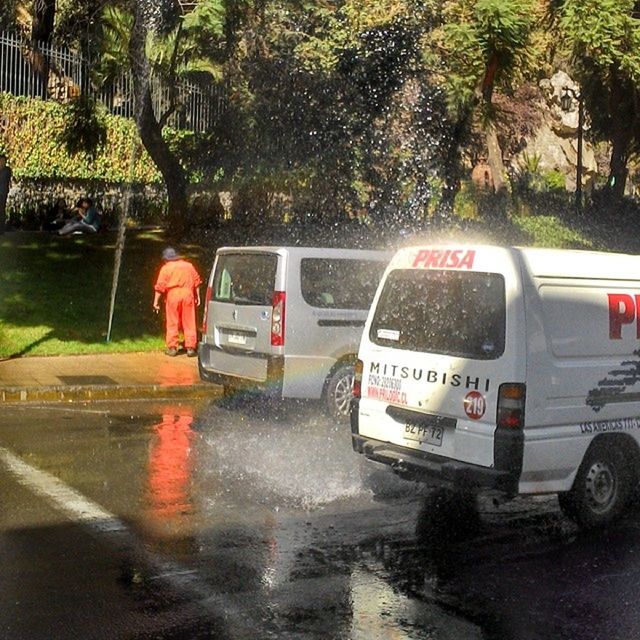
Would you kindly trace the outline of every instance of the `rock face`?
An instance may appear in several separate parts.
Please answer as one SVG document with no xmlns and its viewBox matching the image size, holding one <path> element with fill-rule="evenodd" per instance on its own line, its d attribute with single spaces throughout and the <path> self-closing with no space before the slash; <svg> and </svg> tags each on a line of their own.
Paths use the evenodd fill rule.
<svg viewBox="0 0 640 640">
<path fill-rule="evenodd" d="M 542 124 L 532 139 L 528 140 L 526 148 L 515 161 L 522 163 L 525 156 L 539 158 L 539 171 L 544 172 L 554 170 L 561 172 L 566 178 L 566 187 L 568 191 L 575 191 L 576 185 L 577 152 L 578 138 L 578 101 L 573 98 L 570 111 L 563 111 L 560 101 L 566 86 L 579 95 L 579 87 L 564 71 L 559 71 L 550 78 L 540 81 L 544 102 L 541 109 L 544 115 Z M 587 192 L 592 189 L 597 173 L 597 164 L 593 148 L 583 136 L 582 161 L 582 180 L 583 190 Z M 589 115 L 585 113 L 584 133 L 589 130 Z"/>
</svg>

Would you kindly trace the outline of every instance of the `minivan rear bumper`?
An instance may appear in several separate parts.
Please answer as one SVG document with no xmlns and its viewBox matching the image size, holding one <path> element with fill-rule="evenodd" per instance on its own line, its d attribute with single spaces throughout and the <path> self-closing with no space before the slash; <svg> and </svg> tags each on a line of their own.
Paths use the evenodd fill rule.
<svg viewBox="0 0 640 640">
<path fill-rule="evenodd" d="M 233 354 L 235 371 L 223 370 L 210 365 L 216 361 L 216 352 L 223 353 L 217 348 L 205 343 L 201 342 L 199 348 L 198 366 L 200 378 L 205 381 L 233 388 L 259 392 L 273 397 L 282 397 L 284 366 L 284 356 L 273 356 L 249 354 Z M 240 375 L 236 370 L 244 370 L 248 371 L 263 370 L 267 373 L 263 378 L 257 378 L 245 375 Z M 254 366 L 256 360 L 261 360 L 263 364 L 259 367 Z M 242 366 L 242 360 L 246 361 L 246 366 Z"/>
<path fill-rule="evenodd" d="M 459 487 L 474 487 L 499 491 L 512 495 L 517 495 L 518 479 L 509 472 L 492 469 L 458 461 L 453 461 L 419 451 L 409 451 L 403 447 L 389 443 L 370 439 L 357 435 L 352 435 L 352 443 L 355 451 L 364 455 L 370 460 L 389 465 L 394 472 L 406 479 L 441 485 L 447 485 Z"/>
</svg>

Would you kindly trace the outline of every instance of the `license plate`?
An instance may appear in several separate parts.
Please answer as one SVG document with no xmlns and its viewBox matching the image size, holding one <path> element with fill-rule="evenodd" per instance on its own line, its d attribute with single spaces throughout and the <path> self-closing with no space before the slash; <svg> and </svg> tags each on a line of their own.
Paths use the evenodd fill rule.
<svg viewBox="0 0 640 640">
<path fill-rule="evenodd" d="M 227 339 L 229 344 L 246 345 L 247 341 L 247 337 L 245 335 L 237 334 L 229 334 Z"/>
<path fill-rule="evenodd" d="M 435 426 L 421 425 L 409 423 L 405 423 L 404 432 L 404 438 L 408 440 L 416 441 L 422 444 L 428 444 L 434 446 L 441 446 L 444 432 L 444 427 L 440 426 Z"/>
</svg>

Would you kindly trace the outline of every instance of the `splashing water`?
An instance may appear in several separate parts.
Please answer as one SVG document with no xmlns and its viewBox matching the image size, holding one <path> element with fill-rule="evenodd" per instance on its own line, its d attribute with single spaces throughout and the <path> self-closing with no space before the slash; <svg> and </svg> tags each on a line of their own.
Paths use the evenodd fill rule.
<svg viewBox="0 0 640 640">
<path fill-rule="evenodd" d="M 199 457 L 199 467 L 218 488 L 218 498 L 225 493 L 242 494 L 249 502 L 288 507 L 311 509 L 339 500 L 357 496 L 363 492 L 359 471 L 359 457 L 351 450 L 351 438 L 348 424 L 335 424 L 306 407 L 282 419 L 277 416 L 265 416 L 256 411 L 216 411 L 201 419 L 200 431 L 204 433 L 204 450 Z"/>
</svg>

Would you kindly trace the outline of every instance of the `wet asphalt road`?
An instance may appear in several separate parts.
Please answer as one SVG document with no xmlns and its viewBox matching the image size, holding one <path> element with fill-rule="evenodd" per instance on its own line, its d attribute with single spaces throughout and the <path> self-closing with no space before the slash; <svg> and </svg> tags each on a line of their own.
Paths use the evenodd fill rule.
<svg viewBox="0 0 640 640">
<path fill-rule="evenodd" d="M 560 515 L 555 498 L 520 499 L 500 506 L 480 499 L 477 514 L 455 500 L 362 468 L 360 459 L 351 450 L 348 428 L 320 416 L 314 404 L 292 405 L 275 410 L 242 398 L 215 403 L 130 403 L 2 408 L 0 427 L 0 639 L 142 639 L 347 638 L 364 639 L 628 639 L 640 638 L 640 610 L 636 598 L 640 566 L 640 511 L 633 512 L 608 532 L 582 534 Z"/>
</svg>

